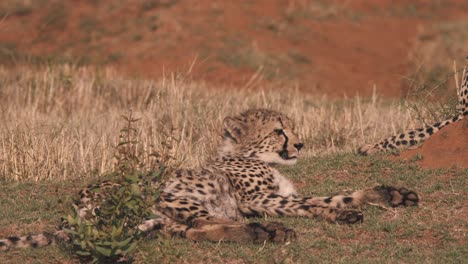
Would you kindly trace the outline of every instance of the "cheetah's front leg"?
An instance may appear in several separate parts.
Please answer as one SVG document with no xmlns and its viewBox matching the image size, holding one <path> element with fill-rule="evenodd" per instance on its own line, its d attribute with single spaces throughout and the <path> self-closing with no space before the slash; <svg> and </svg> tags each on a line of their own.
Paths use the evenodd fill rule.
<svg viewBox="0 0 468 264">
<path fill-rule="evenodd" d="M 392 207 L 405 206 L 416 206 L 419 201 L 418 194 L 403 187 L 399 188 L 391 186 L 382 185 L 362 190 L 356 191 L 349 195 L 338 195 L 327 197 L 318 197 L 310 198 L 308 202 L 319 205 L 324 206 L 328 205 L 329 207 L 340 208 L 356 208 L 369 203 L 375 203 L 383 205 L 388 205 Z"/>
<path fill-rule="evenodd" d="M 397 188 L 390 186 L 379 186 L 354 192 L 349 195 L 339 195 L 327 197 L 299 198 L 289 197 L 285 197 L 272 193 L 269 194 L 265 193 L 257 194 L 243 201 L 241 209 L 244 214 L 261 215 L 265 214 L 273 216 L 294 216 L 319 217 L 332 222 L 339 222 L 352 224 L 363 220 L 363 216 L 361 212 L 350 208 L 356 208 L 370 202 L 374 203 L 387 204 L 393 207 L 400 206 L 412 206 L 417 205 L 419 198 L 416 193 L 405 188 Z"/>
<path fill-rule="evenodd" d="M 264 215 L 275 216 L 292 216 L 315 217 L 321 218 L 331 222 L 335 222 L 352 224 L 362 221 L 363 217 L 361 212 L 356 210 L 344 209 L 329 206 L 328 204 L 322 204 L 314 201 L 313 198 L 304 198 L 286 197 L 272 193 L 258 193 L 253 196 L 243 201 L 240 210 L 246 215 L 253 215 L 260 216 Z"/>
</svg>

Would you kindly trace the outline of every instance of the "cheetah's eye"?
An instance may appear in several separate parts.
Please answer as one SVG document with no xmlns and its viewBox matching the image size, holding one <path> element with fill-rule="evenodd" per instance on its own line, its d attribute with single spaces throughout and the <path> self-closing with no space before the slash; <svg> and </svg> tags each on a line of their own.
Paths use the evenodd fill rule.
<svg viewBox="0 0 468 264">
<path fill-rule="evenodd" d="M 284 129 L 274 129 L 274 132 L 278 134 L 279 135 L 280 135 L 284 133 L 283 130 Z"/>
</svg>

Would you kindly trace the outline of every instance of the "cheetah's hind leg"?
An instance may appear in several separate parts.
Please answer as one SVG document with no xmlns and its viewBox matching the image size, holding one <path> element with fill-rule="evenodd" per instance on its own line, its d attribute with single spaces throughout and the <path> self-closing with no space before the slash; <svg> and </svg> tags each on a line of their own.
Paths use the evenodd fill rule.
<svg viewBox="0 0 468 264">
<path fill-rule="evenodd" d="M 262 224 L 258 223 L 249 223 L 247 224 L 230 220 L 210 217 L 200 218 L 192 220 L 189 224 L 182 224 L 165 217 L 151 219 L 146 221 L 137 228 L 149 234 L 152 230 L 159 230 L 163 235 L 171 237 L 178 237 L 187 238 L 193 241 L 210 241 L 214 242 L 223 241 L 228 241 L 246 243 L 263 243 L 264 241 L 281 242 L 291 241 L 295 239 L 296 235 L 294 231 L 280 223 L 271 222 Z"/>
<path fill-rule="evenodd" d="M 220 241 L 230 241 L 244 243 L 262 243 L 268 241 L 281 243 L 296 240 L 296 234 L 294 230 L 287 228 L 284 224 L 276 222 L 258 223 L 225 222 L 223 223 L 211 222 L 207 221 L 199 222 L 195 220 L 192 227 L 188 228 L 185 233 L 185 236 L 189 239 L 195 241 L 211 241 L 215 242 Z"/>
</svg>

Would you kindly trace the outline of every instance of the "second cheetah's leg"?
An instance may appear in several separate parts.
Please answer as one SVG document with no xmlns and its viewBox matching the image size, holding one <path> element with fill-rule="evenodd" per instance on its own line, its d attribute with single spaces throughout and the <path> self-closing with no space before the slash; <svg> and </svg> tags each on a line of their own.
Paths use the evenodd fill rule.
<svg viewBox="0 0 468 264">
<path fill-rule="evenodd" d="M 424 128 L 414 129 L 406 131 L 400 134 L 389 137 L 375 144 L 367 144 L 360 147 L 358 153 L 362 155 L 367 155 L 391 149 L 402 149 L 414 146 L 419 143 L 423 142 L 434 134 L 441 130 L 444 127 L 450 124 L 461 120 L 468 116 L 468 65 L 464 67 L 462 82 L 458 96 L 458 103 L 457 107 L 458 111 L 458 115 L 441 122 L 438 122 Z"/>
</svg>

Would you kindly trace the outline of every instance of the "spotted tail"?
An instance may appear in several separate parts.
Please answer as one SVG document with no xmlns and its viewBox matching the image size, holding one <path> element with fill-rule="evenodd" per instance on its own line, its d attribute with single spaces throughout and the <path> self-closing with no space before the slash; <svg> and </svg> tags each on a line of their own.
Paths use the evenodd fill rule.
<svg viewBox="0 0 468 264">
<path fill-rule="evenodd" d="M 69 241 L 71 239 L 66 232 L 61 230 L 54 233 L 50 233 L 44 232 L 39 234 L 23 236 L 11 236 L 0 240 L 0 251 L 5 251 L 17 248 L 39 248 L 54 244 L 61 242 Z"/>
</svg>

